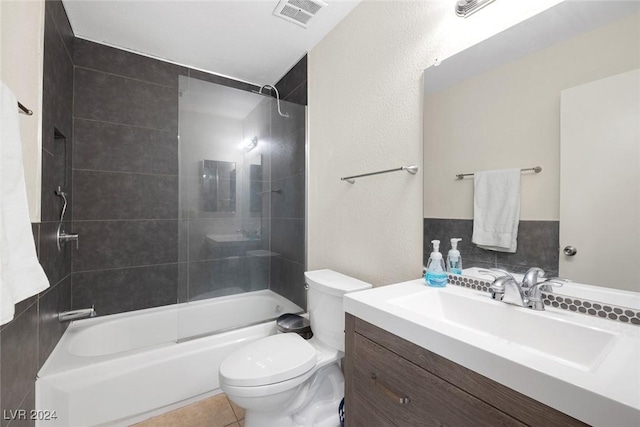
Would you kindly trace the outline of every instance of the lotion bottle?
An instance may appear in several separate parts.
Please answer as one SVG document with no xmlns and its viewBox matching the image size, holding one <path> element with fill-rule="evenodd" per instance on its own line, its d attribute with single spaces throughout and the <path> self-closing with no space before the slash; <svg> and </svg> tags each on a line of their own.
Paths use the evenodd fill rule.
<svg viewBox="0 0 640 427">
<path fill-rule="evenodd" d="M 427 266 L 427 272 L 425 276 L 426 283 L 430 286 L 435 287 L 445 287 L 447 283 L 447 274 L 446 274 L 444 261 L 442 255 L 439 251 L 440 240 L 432 240 L 433 247 L 433 251 L 430 256 Z"/>
<path fill-rule="evenodd" d="M 451 249 L 448 253 L 446 266 L 449 273 L 456 274 L 462 274 L 462 262 L 460 253 L 457 247 L 457 243 L 463 239 L 457 238 L 450 239 L 451 243 Z"/>
</svg>

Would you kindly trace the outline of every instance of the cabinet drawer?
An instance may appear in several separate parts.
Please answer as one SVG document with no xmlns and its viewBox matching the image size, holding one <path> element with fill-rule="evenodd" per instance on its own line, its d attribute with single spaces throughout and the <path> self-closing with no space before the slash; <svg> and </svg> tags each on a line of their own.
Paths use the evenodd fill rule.
<svg viewBox="0 0 640 427">
<path fill-rule="evenodd" d="M 369 404 L 365 398 L 360 393 L 354 393 L 352 400 L 350 400 L 350 406 L 345 407 L 345 423 L 346 427 L 397 427 L 384 414 Z"/>
<path fill-rule="evenodd" d="M 487 404 L 379 345 L 356 333 L 354 337 L 352 366 L 353 372 L 353 387 L 369 404 L 388 417 L 394 424 L 402 426 L 443 426 L 470 427 L 525 426 L 517 420 Z"/>
</svg>

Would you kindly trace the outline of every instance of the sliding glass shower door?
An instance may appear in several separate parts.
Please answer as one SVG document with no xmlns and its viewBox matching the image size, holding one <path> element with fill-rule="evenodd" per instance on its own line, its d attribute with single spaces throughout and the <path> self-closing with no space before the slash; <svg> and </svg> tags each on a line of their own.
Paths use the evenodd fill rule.
<svg viewBox="0 0 640 427">
<path fill-rule="evenodd" d="M 277 104 L 274 98 L 192 78 L 181 76 L 179 105 L 180 207 L 180 222 L 179 239 L 181 275 L 180 296 L 182 302 L 188 302 L 195 306 L 201 301 L 223 297 L 219 301 L 234 300 L 233 322 L 217 321 L 203 327 L 179 326 L 179 335 L 182 339 L 216 332 L 277 317 L 275 308 L 263 313 L 255 306 L 257 299 L 244 297 L 265 294 L 263 300 L 272 293 L 275 298 L 286 298 L 287 303 L 274 304 L 298 312 L 305 308 L 304 289 L 304 210 L 305 106 L 281 102 L 281 110 L 288 118 L 278 113 Z"/>
</svg>

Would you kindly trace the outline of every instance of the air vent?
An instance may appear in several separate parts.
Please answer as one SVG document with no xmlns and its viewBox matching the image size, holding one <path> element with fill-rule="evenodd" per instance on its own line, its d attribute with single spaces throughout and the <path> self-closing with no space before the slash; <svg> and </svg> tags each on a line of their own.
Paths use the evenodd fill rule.
<svg viewBox="0 0 640 427">
<path fill-rule="evenodd" d="M 274 15 L 305 28 L 307 28 L 308 23 L 322 7 L 326 7 L 327 4 L 320 0 L 282 0 L 277 6 L 274 11 Z"/>
</svg>

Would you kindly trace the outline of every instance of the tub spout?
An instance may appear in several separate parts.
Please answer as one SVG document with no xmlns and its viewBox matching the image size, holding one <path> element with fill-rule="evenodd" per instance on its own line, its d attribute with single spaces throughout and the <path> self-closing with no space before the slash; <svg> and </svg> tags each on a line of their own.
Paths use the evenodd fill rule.
<svg viewBox="0 0 640 427">
<path fill-rule="evenodd" d="M 70 321 L 75 320 L 93 317 L 97 316 L 93 305 L 91 308 L 61 312 L 57 315 L 60 322 Z"/>
</svg>

